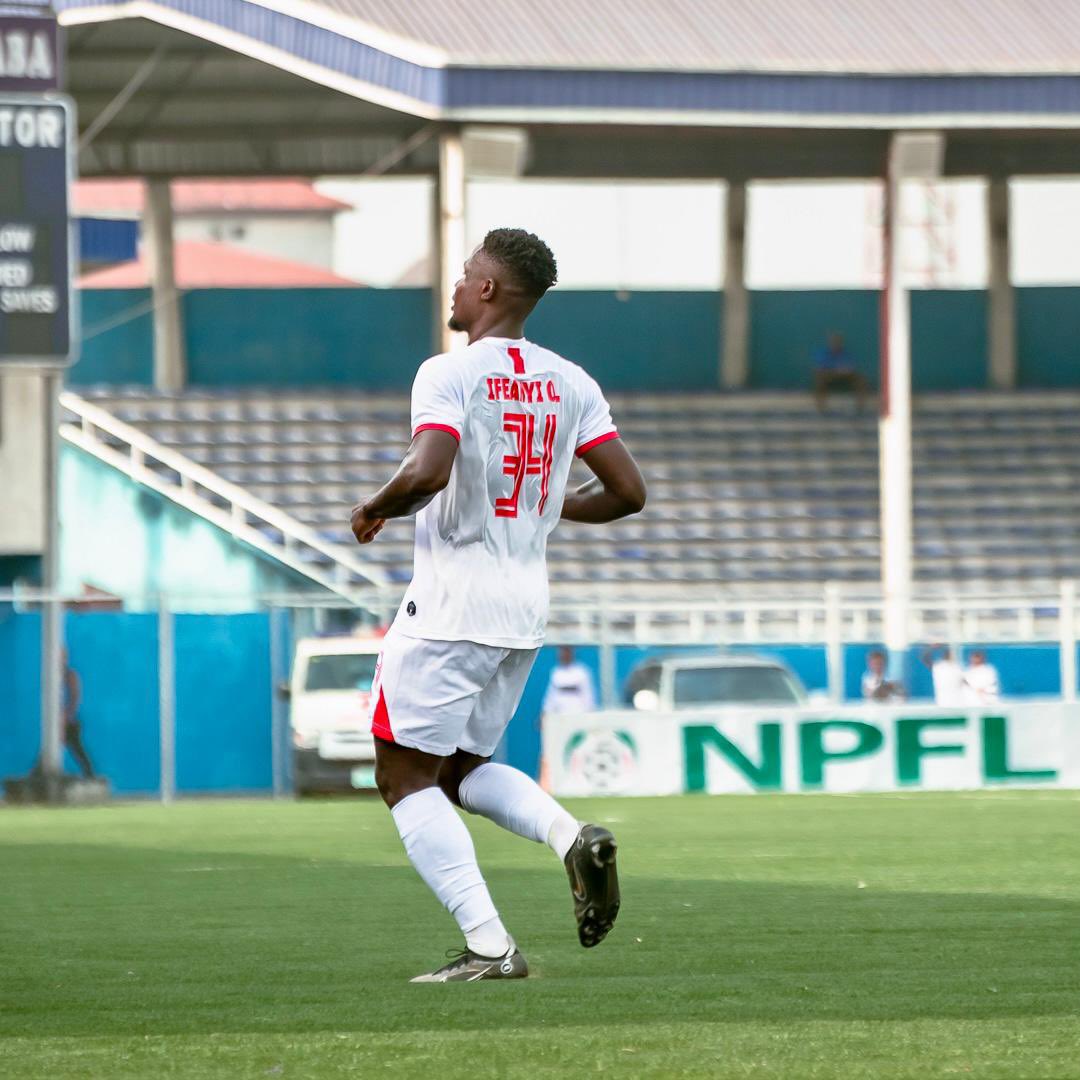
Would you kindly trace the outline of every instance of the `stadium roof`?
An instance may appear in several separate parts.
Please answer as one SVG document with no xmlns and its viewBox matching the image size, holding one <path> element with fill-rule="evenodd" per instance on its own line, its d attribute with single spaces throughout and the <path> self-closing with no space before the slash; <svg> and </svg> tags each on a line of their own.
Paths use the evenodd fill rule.
<svg viewBox="0 0 1080 1080">
<path fill-rule="evenodd" d="M 436 169 L 435 145 L 428 137 L 443 124 L 494 123 L 525 127 L 531 136 L 530 174 L 545 176 L 879 176 L 888 132 L 902 128 L 951 130 L 945 170 L 953 174 L 1077 171 L 1080 126 L 1080 5 L 1073 0 L 671 0 L 505 0 L 496 6 L 437 0 L 55 0 L 68 34 L 68 86 L 94 139 L 82 155 L 82 174 L 151 175 L 357 174 L 367 170 L 430 173 Z"/>
<path fill-rule="evenodd" d="M 172 183 L 172 204 L 176 214 L 210 214 L 239 212 L 257 214 L 308 214 L 329 215 L 353 208 L 348 204 L 321 194 L 307 180 L 288 179 L 214 180 L 183 180 Z M 135 217 L 141 214 L 145 201 L 145 183 L 137 179 L 85 180 L 76 183 L 73 192 L 74 212 L 79 216 L 114 216 Z"/>
<path fill-rule="evenodd" d="M 252 252 L 229 245 L 195 241 L 180 241 L 175 244 L 175 274 L 177 287 L 184 289 L 211 288 L 252 288 L 363 287 L 355 282 L 318 267 Z M 78 282 L 82 289 L 116 289 L 143 288 L 149 286 L 149 268 L 143 252 L 138 259 L 88 273 Z"/>
<path fill-rule="evenodd" d="M 497 6 L 429 0 L 310 0 L 306 3 L 267 0 L 266 6 L 322 24 L 388 53 L 421 65 L 571 69 L 660 70 L 687 72 L 758 72 L 936 74 L 987 73 L 1074 73 L 1080 70 L 1080 6 L 1072 0 L 815 0 L 548 0 L 504 0 Z"/>
</svg>

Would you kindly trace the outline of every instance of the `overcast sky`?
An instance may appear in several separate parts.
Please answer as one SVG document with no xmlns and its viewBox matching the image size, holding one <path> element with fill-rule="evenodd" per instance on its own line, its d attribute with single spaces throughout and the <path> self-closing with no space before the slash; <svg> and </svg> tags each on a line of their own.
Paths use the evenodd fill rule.
<svg viewBox="0 0 1080 1080">
<path fill-rule="evenodd" d="M 489 228 L 504 225 L 524 226 L 544 237 L 556 252 L 562 288 L 715 289 L 721 286 L 723 184 L 522 181 L 470 183 L 466 202 L 469 245 L 477 243 Z M 874 287 L 880 284 L 880 185 L 859 182 L 825 184 L 757 183 L 750 188 L 747 257 L 748 284 L 753 288 Z M 397 284 L 405 275 L 414 285 L 429 249 L 432 198 L 430 180 L 322 181 L 318 188 L 356 207 L 338 218 L 335 271 L 377 287 Z M 907 186 L 903 208 L 909 284 L 980 288 L 986 281 L 985 183 L 975 180 Z M 1012 183 L 1013 236 L 1012 271 L 1015 284 L 1080 284 L 1080 180 L 1017 180 Z"/>
</svg>

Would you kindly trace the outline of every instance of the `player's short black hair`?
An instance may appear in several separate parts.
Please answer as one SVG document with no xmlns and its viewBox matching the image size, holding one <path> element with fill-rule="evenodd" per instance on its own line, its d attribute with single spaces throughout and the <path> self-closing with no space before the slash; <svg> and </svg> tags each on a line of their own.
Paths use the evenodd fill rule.
<svg viewBox="0 0 1080 1080">
<path fill-rule="evenodd" d="M 485 253 L 491 258 L 501 263 L 511 274 L 519 286 L 531 297 L 538 300 L 557 282 L 557 265 L 551 249 L 537 236 L 523 229 L 499 228 L 487 232 L 482 246 Z"/>
</svg>

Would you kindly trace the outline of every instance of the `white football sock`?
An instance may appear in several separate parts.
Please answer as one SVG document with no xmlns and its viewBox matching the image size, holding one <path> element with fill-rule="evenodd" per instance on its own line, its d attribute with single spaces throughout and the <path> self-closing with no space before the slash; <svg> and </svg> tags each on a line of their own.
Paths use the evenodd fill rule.
<svg viewBox="0 0 1080 1080">
<path fill-rule="evenodd" d="M 579 823 L 534 781 L 521 771 L 502 764 L 487 762 L 473 770 L 466 776 L 459 788 L 459 799 L 466 810 L 486 817 L 511 832 L 539 843 L 547 843 L 562 860 L 573 844 L 580 828 Z"/>
<path fill-rule="evenodd" d="M 468 947 L 485 956 L 502 956 L 510 946 L 510 938 L 501 922 L 477 863 L 472 839 L 465 824 L 440 788 L 431 787 L 412 794 L 398 802 L 391 810 L 408 857 L 420 875 L 455 919 L 466 937 Z"/>
</svg>

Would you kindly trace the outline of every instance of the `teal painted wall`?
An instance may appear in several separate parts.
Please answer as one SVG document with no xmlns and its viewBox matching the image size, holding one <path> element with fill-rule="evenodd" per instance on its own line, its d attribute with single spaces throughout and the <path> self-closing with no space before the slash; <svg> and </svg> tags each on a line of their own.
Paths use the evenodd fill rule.
<svg viewBox="0 0 1080 1080">
<path fill-rule="evenodd" d="M 1080 287 L 1028 287 L 1017 289 L 1018 386 L 1026 388 L 1080 387 Z"/>
<path fill-rule="evenodd" d="M 581 364 L 608 390 L 650 389 L 664 391 L 715 389 L 718 385 L 722 298 L 717 292 L 635 292 L 619 294 L 595 291 L 557 290 L 546 296 L 530 319 L 527 329 L 531 338 Z"/>
<path fill-rule="evenodd" d="M 192 291 L 185 296 L 184 312 L 190 382 L 201 386 L 272 385 L 359 385 L 372 389 L 409 388 L 418 364 L 431 353 L 431 297 L 427 289 L 221 289 Z"/>
<path fill-rule="evenodd" d="M 813 353 L 825 344 L 830 331 L 842 332 L 856 368 L 875 386 L 877 381 L 879 326 L 877 292 L 870 290 L 753 291 L 751 297 L 750 385 L 754 389 L 806 390 L 810 384 Z"/>
<path fill-rule="evenodd" d="M 912 377 L 914 386 L 921 391 L 941 391 L 986 387 L 988 377 L 988 339 L 987 335 L 988 297 L 984 290 L 915 290 L 910 293 L 912 340 Z"/>
<path fill-rule="evenodd" d="M 80 291 L 78 295 L 81 308 L 81 324 L 84 336 L 78 361 L 68 374 L 67 381 L 73 386 L 101 383 L 151 385 L 153 378 L 153 318 L 149 309 L 150 289 L 99 289 Z"/>
<path fill-rule="evenodd" d="M 428 289 L 358 289 L 194 290 L 183 297 L 190 378 L 193 386 L 346 386 L 406 390 L 418 363 L 430 353 L 431 295 Z M 722 296 L 714 292 L 631 292 L 556 290 L 543 301 L 528 325 L 533 338 L 582 363 L 609 389 L 693 390 L 717 387 L 722 321 Z M 813 353 L 833 329 L 843 332 L 859 369 L 876 385 L 879 330 L 879 295 L 873 290 L 757 290 L 751 294 L 750 387 L 760 389 L 805 390 L 809 381 Z M 984 290 L 916 290 L 911 295 L 914 385 L 918 390 L 957 390 L 987 385 L 987 296 Z M 1080 386 L 1080 287 L 1017 289 L 1019 384 L 1024 387 Z M 152 377 L 152 323 L 148 314 L 101 331 L 114 318 L 147 302 L 147 290 L 101 290 L 82 293 L 84 326 L 101 330 L 83 344 L 82 358 L 68 377 L 73 386 L 105 382 L 149 384 Z"/>
<path fill-rule="evenodd" d="M 41 558 L 37 556 L 28 556 L 17 555 L 13 556 L 0 556 L 0 588 L 9 588 L 17 582 L 24 581 L 36 583 L 40 581 L 41 565 Z"/>
<path fill-rule="evenodd" d="M 127 478 L 123 474 L 74 447 L 63 446 L 60 461 L 61 590 L 76 593 L 87 583 L 129 600 L 128 610 L 154 608 L 156 594 L 167 593 L 176 610 L 248 610 L 259 593 L 317 590 L 309 580 L 295 574 L 215 526 Z"/>
</svg>

